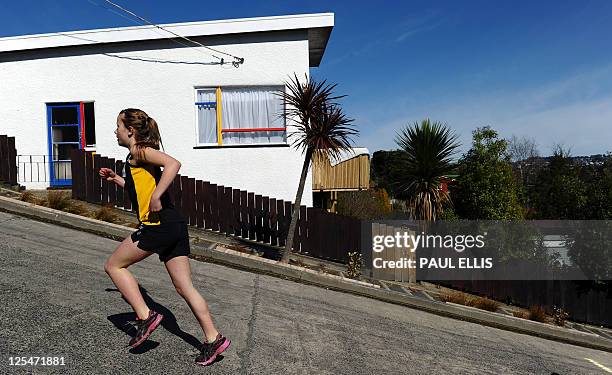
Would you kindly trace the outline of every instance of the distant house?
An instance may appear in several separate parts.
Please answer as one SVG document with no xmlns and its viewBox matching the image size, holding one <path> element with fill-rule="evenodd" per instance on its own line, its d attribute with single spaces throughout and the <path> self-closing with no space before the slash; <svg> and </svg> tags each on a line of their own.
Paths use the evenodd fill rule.
<svg viewBox="0 0 612 375">
<path fill-rule="evenodd" d="M 51 186 L 69 186 L 71 182 L 69 155 L 73 148 L 84 149 L 117 159 L 125 159 L 127 150 L 118 146 L 114 134 L 117 112 L 128 107 L 141 108 L 158 121 L 165 150 L 182 162 L 181 174 L 199 179 L 280 199 L 294 200 L 298 185 L 304 156 L 291 147 L 286 138 L 293 128 L 278 116 L 284 110 L 284 104 L 273 92 L 284 88 L 284 82 L 295 73 L 301 77 L 320 64 L 334 24 L 334 14 L 324 13 L 169 24 L 160 26 L 244 61 L 200 47 L 186 47 L 187 42 L 151 26 L 89 30 L 0 38 L 0 133 L 16 137 L 16 146 L 19 156 L 19 183 L 29 188 L 45 188 Z M 301 204 L 312 206 L 312 194 L 305 194 Z M 309 172 L 305 190 L 311 191 L 312 176 Z"/>
<path fill-rule="evenodd" d="M 331 212 L 336 212 L 336 207 L 338 199 L 338 192 L 345 191 L 352 191 L 365 190 L 369 189 L 370 173 L 370 155 L 367 148 L 353 148 L 350 150 L 341 152 L 338 158 L 333 158 L 329 160 L 314 158 L 313 163 L 312 183 L 313 195 L 313 203 L 315 207 L 324 208 Z"/>
<path fill-rule="evenodd" d="M 456 182 L 456 178 L 460 176 L 458 175 L 447 175 L 441 177 L 440 182 L 439 190 L 445 193 L 449 193 L 449 186 L 454 185 Z"/>
</svg>

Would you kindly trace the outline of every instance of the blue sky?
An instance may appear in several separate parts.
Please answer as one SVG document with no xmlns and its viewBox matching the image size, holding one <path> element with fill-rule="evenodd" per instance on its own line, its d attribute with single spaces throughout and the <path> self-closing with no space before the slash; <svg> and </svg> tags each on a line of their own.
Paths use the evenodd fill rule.
<svg viewBox="0 0 612 375">
<path fill-rule="evenodd" d="M 354 145 L 368 147 L 370 151 L 395 148 L 394 135 L 404 126 L 427 117 L 447 123 L 460 137 L 464 150 L 470 147 L 472 129 L 489 124 L 504 137 L 515 135 L 534 138 L 542 154 L 549 154 L 554 143 L 571 147 L 573 155 L 587 155 L 612 151 L 612 49 L 609 44 L 612 33 L 612 1 L 334 1 L 233 1 L 229 2 L 116 0 L 119 4 L 156 23 L 164 23 L 318 12 L 335 12 L 335 26 L 321 65 L 311 71 L 315 77 L 338 83 L 338 93 L 349 95 L 343 101 L 344 108 L 361 132 Z M 95 4 L 104 4 L 104 0 L 66 0 L 46 1 L 22 0 L 0 3 L 0 36 L 6 36 L 110 27 L 130 26 L 134 23 Z"/>
</svg>

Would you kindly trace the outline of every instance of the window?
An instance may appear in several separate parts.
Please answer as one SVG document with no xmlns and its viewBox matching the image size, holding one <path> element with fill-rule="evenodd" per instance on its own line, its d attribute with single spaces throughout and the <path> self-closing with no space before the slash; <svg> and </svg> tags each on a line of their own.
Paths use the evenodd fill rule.
<svg viewBox="0 0 612 375">
<path fill-rule="evenodd" d="M 280 86 L 257 86 L 255 87 L 237 87 L 203 88 L 196 90 L 196 101 L 198 145 L 213 145 L 224 146 L 228 145 L 277 144 L 286 144 L 286 132 L 285 121 L 283 117 L 284 105 L 283 100 L 274 93 L 284 88 Z"/>
<path fill-rule="evenodd" d="M 71 152 L 75 149 L 85 149 L 88 147 L 95 147 L 95 127 L 94 102 L 62 102 L 60 103 L 47 103 L 47 120 L 49 152 L 48 156 L 49 164 L 50 181 L 52 186 L 62 186 L 71 184 Z"/>
</svg>

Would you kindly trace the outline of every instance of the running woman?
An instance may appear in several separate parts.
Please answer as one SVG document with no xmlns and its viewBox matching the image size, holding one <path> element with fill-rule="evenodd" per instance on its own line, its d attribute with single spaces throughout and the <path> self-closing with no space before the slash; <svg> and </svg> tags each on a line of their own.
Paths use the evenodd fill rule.
<svg viewBox="0 0 612 375">
<path fill-rule="evenodd" d="M 180 168 L 181 163 L 164 152 L 159 151 L 161 139 L 156 121 L 141 110 L 129 108 L 119 113 L 115 132 L 118 144 L 129 149 L 129 153 L 126 158 L 124 178 L 108 168 L 101 168 L 99 172 L 100 176 L 124 188 L 129 195 L 138 217 L 139 227 L 120 244 L 106 262 L 104 269 L 123 296 L 132 307 L 137 316 L 136 325 L 138 334 L 130 340 L 129 345 L 135 347 L 144 342 L 161 323 L 163 315 L 149 308 L 141 295 L 137 281 L 127 268 L 156 252 L 164 264 L 179 295 L 184 298 L 201 326 L 204 334 L 204 339 L 195 362 L 201 365 L 208 365 L 214 362 L 215 358 L 229 347 L 230 341 L 215 329 L 207 303 L 192 284 L 189 260 L 190 249 L 187 224 L 183 216 L 175 209 L 167 190 Z"/>
</svg>

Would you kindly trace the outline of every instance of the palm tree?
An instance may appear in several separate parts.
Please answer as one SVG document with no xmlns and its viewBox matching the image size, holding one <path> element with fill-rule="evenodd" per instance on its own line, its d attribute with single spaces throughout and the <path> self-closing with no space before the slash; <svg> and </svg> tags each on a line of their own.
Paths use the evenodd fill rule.
<svg viewBox="0 0 612 375">
<path fill-rule="evenodd" d="M 325 80 L 316 82 L 306 76 L 304 82 L 300 82 L 296 74 L 290 81 L 286 83 L 287 91 L 277 91 L 277 95 L 284 99 L 287 109 L 283 116 L 295 123 L 295 130 L 288 135 L 288 139 L 295 140 L 293 146 L 305 154 L 299 185 L 295 200 L 286 242 L 282 255 L 281 262 L 288 263 L 292 248 L 301 201 L 308 170 L 313 156 L 323 158 L 338 157 L 343 150 L 351 150 L 351 137 L 359 133 L 352 126 L 353 119 L 348 118 L 336 102 L 336 100 L 345 96 L 334 96 L 333 91 L 337 84 L 327 84 Z"/>
<path fill-rule="evenodd" d="M 401 180 L 399 184 L 399 190 L 407 193 L 409 206 L 412 210 L 411 216 L 418 220 L 432 221 L 437 219 L 442 213 L 444 204 L 451 201 L 448 193 L 440 189 L 441 179 L 452 171 L 453 167 L 451 157 L 459 146 L 456 135 L 444 124 L 426 119 L 419 123 L 415 122 L 412 126 L 408 125 L 397 134 L 395 141 L 400 148 L 406 155 L 405 161 L 402 166 Z"/>
</svg>

